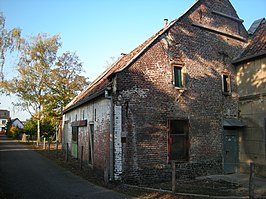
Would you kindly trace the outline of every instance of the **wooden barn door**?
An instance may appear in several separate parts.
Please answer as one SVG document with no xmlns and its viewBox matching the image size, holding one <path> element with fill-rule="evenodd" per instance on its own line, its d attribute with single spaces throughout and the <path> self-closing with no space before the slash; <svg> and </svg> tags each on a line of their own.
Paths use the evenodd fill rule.
<svg viewBox="0 0 266 199">
<path fill-rule="evenodd" d="M 71 149 L 71 153 L 74 158 L 78 158 L 78 128 L 77 126 L 73 126 L 72 129 L 72 138 Z"/>
</svg>

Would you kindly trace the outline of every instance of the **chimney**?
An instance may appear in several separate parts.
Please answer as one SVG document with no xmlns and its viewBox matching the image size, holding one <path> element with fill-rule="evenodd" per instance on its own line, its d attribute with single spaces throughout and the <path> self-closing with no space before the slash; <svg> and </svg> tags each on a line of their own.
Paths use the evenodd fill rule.
<svg viewBox="0 0 266 199">
<path fill-rule="evenodd" d="M 168 24 L 168 19 L 164 19 L 164 26 L 165 28 Z"/>
</svg>

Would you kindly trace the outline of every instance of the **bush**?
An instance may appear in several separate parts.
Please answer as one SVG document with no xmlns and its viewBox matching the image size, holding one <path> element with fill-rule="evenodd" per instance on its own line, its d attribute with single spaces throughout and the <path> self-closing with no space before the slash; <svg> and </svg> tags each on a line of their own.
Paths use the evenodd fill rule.
<svg viewBox="0 0 266 199">
<path fill-rule="evenodd" d="M 10 137 L 12 137 L 14 139 L 19 139 L 21 134 L 22 134 L 22 133 L 21 129 L 17 128 L 13 126 L 9 129 L 7 136 L 8 135 Z"/>
<path fill-rule="evenodd" d="M 37 122 L 32 120 L 27 120 L 25 124 L 24 125 L 24 132 L 29 135 L 32 136 L 38 135 L 37 134 Z"/>
</svg>

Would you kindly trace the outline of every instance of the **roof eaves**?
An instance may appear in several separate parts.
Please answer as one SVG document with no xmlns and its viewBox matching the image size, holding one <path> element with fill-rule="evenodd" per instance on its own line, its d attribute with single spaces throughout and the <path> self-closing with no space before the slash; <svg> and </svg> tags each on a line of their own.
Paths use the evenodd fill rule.
<svg viewBox="0 0 266 199">
<path fill-rule="evenodd" d="M 79 106 L 80 106 L 86 102 L 87 102 L 94 98 L 94 94 L 92 95 L 88 98 L 86 98 L 86 93 L 96 84 L 119 62 L 123 57 L 122 55 L 116 62 L 109 67 L 97 78 L 83 91 L 78 95 L 67 105 L 63 111 L 63 113 L 65 113 Z M 144 51 L 152 45 L 154 41 L 155 41 L 162 35 L 167 31 L 177 22 L 184 16 L 197 4 L 204 0 L 198 0 L 190 7 L 179 17 L 168 24 L 168 26 L 167 26 L 156 33 L 153 39 L 146 45 L 122 67 L 119 69 L 110 74 L 109 75 L 107 78 L 117 73 L 122 71 L 135 61 Z M 83 95 L 85 95 L 86 100 L 82 99 L 77 99 Z M 96 94 L 99 93 L 98 91 Z"/>
<path fill-rule="evenodd" d="M 111 70 L 123 57 L 122 55 L 120 58 L 118 58 L 116 62 L 115 62 L 111 65 L 101 74 L 90 84 L 89 84 L 87 88 L 85 89 L 70 102 L 65 108 L 65 110 L 71 109 L 72 106 L 75 106 L 75 104 L 80 102 L 81 101 L 85 101 L 81 99 L 84 94 L 85 99 L 86 97 L 86 93 L 91 89 Z"/>
<path fill-rule="evenodd" d="M 262 57 L 266 57 L 266 51 L 265 51 L 258 53 L 254 55 L 247 56 L 236 59 L 232 61 L 232 64 L 237 65 L 241 64 L 241 63 L 249 61 Z"/>
<path fill-rule="evenodd" d="M 70 106 L 63 110 L 63 114 L 64 114 L 71 111 L 72 110 L 76 108 L 81 106 L 87 102 L 88 102 L 104 94 L 106 89 L 106 86 L 105 88 L 89 96 L 89 97 L 79 101 L 76 103 Z"/>
<path fill-rule="evenodd" d="M 97 77 L 90 85 L 87 89 L 87 90 L 92 87 L 97 83 L 111 70 L 123 57 L 124 56 L 120 56 L 117 60 L 118 61 L 116 61 L 112 64 L 101 74 L 99 74 L 101 75 Z"/>
</svg>

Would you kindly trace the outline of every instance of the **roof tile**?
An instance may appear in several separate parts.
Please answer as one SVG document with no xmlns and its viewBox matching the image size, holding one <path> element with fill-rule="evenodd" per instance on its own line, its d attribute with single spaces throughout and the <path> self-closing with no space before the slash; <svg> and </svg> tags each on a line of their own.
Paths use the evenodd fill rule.
<svg viewBox="0 0 266 199">
<path fill-rule="evenodd" d="M 249 43 L 241 55 L 235 60 L 234 59 L 234 63 L 236 63 L 251 59 L 252 58 L 266 54 L 266 20 L 264 19 L 259 19 L 261 20 L 256 20 L 251 27 L 250 30 L 252 29 L 253 30 L 249 32 L 253 32 L 249 40 Z"/>
</svg>

